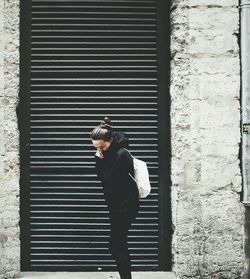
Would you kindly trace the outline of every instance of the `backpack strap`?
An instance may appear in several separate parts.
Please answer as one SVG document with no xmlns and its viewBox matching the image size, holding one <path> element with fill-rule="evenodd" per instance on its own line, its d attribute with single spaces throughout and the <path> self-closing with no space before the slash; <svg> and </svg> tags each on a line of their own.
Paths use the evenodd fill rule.
<svg viewBox="0 0 250 279">
<path fill-rule="evenodd" d="M 131 155 L 134 159 L 134 157 L 129 150 L 124 147 L 123 148 Z"/>
<path fill-rule="evenodd" d="M 123 148 L 132 156 L 133 160 L 135 158 L 131 153 L 129 150 L 124 147 Z M 135 178 L 133 177 L 131 173 L 128 173 L 135 182 L 136 182 Z"/>
</svg>

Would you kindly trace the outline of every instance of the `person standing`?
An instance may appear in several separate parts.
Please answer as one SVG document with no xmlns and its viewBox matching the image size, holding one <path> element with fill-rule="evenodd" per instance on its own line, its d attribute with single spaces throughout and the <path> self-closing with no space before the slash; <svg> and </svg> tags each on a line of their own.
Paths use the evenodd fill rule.
<svg viewBox="0 0 250 279">
<path fill-rule="evenodd" d="M 115 261 L 121 279 L 132 279 L 131 268 L 131 260 L 128 249 L 127 240 L 128 230 L 138 214 L 140 205 L 139 200 L 139 192 L 135 181 L 127 174 L 130 173 L 134 178 L 134 172 L 133 159 L 127 150 L 122 147 L 128 148 L 129 144 L 129 138 L 125 132 L 114 132 L 111 121 L 108 117 L 105 117 L 98 126 L 94 128 L 90 135 L 93 144 L 97 149 L 95 156 L 95 170 L 98 178 L 101 182 L 106 203 L 108 208 L 110 219 L 111 228 L 110 233 L 109 249 Z"/>
</svg>

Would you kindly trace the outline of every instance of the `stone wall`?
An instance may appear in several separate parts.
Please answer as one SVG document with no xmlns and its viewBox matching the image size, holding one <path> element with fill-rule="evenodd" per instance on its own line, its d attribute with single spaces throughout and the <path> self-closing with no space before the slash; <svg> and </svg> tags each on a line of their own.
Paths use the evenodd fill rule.
<svg viewBox="0 0 250 279">
<path fill-rule="evenodd" d="M 172 203 L 173 221 L 175 229 L 172 242 L 173 268 L 179 278 L 203 278 L 229 278 L 243 278 L 245 266 L 244 243 L 244 219 L 245 209 L 240 200 L 240 193 L 242 189 L 241 173 L 239 156 L 240 140 L 240 69 L 239 36 L 239 15 L 238 2 L 234 0 L 173 0 L 171 16 L 172 27 L 171 48 L 172 57 L 171 66 L 171 102 L 172 156 Z"/>
<path fill-rule="evenodd" d="M 15 0 L 0 0 L 0 32 L 1 36 L 0 41 L 0 177 L 1 181 L 0 188 L 0 278 L 10 278 L 18 276 L 20 268 L 20 247 L 19 210 L 19 133 L 17 123 L 16 107 L 18 103 L 19 85 L 19 1 Z"/>
</svg>

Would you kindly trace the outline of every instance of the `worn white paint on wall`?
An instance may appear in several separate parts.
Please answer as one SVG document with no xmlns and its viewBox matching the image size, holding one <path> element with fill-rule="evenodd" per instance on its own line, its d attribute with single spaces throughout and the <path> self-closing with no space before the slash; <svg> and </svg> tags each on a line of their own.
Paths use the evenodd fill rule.
<svg viewBox="0 0 250 279">
<path fill-rule="evenodd" d="M 0 3 L 0 90 L 0 177 L 1 181 L 0 188 L 0 278 L 12 278 L 19 275 L 20 265 L 20 248 L 19 207 L 19 133 L 17 123 L 16 107 L 18 102 L 19 82 L 19 1 L 13 0 L 2 0 Z"/>
<path fill-rule="evenodd" d="M 174 0 L 172 4 L 171 22 L 172 26 L 171 43 L 172 60 L 171 65 L 171 118 L 172 140 L 172 203 L 173 221 L 175 229 L 172 242 L 173 268 L 179 278 L 243 278 L 245 265 L 244 244 L 244 215 L 245 209 L 240 200 L 240 193 L 242 189 L 240 162 L 238 158 L 241 138 L 240 131 L 240 63 L 239 46 L 237 38 L 239 31 L 239 17 L 238 2 L 231 0 L 218 1 L 186 0 Z"/>
</svg>

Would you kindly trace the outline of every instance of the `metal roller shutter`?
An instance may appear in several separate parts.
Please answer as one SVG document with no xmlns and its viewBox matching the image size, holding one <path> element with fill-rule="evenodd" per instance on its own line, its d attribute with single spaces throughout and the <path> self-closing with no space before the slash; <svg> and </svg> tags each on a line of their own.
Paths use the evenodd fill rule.
<svg viewBox="0 0 250 279">
<path fill-rule="evenodd" d="M 21 146 L 22 150 L 22 190 L 22 269 L 37 271 L 72 271 L 115 270 L 115 264 L 108 250 L 109 226 L 108 212 L 103 197 L 100 184 L 94 172 L 94 148 L 89 138 L 90 131 L 106 116 L 110 117 L 117 131 L 126 131 L 130 137 L 130 150 L 133 155 L 146 161 L 149 167 L 152 189 L 150 196 L 145 200 L 141 199 L 141 210 L 129 233 L 128 241 L 133 270 L 162 270 L 166 268 L 166 251 L 171 244 L 166 243 L 165 216 L 163 201 L 167 201 L 159 195 L 160 156 L 159 147 L 160 124 L 159 69 L 157 46 L 157 29 L 158 17 L 156 0 L 34 0 L 23 2 L 23 16 L 30 16 L 30 20 L 23 19 L 23 26 L 30 27 L 30 33 L 22 31 L 22 45 L 31 48 L 25 52 L 26 72 L 23 76 L 27 82 L 22 87 L 21 103 L 23 122 L 19 125 L 24 128 Z"/>
</svg>

